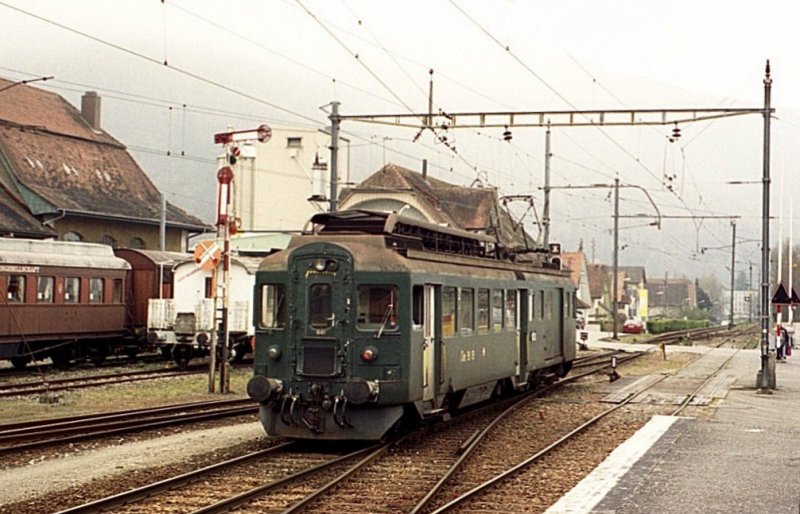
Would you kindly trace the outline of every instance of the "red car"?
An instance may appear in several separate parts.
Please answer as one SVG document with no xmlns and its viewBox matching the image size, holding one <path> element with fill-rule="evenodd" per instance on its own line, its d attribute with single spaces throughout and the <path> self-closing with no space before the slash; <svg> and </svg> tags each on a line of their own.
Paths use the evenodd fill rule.
<svg viewBox="0 0 800 514">
<path fill-rule="evenodd" d="M 623 333 L 634 334 L 640 334 L 644 332 L 644 325 L 640 320 L 629 319 L 624 322 L 622 330 Z"/>
</svg>

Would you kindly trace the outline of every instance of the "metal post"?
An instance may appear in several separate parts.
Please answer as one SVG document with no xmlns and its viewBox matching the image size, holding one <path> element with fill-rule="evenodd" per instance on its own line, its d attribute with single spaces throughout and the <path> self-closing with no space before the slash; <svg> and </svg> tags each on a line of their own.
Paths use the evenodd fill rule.
<svg viewBox="0 0 800 514">
<path fill-rule="evenodd" d="M 166 248 L 166 205 L 167 201 L 166 198 L 166 194 L 162 191 L 161 196 L 160 230 L 159 229 L 160 241 L 160 250 L 165 252 Z"/>
<path fill-rule="evenodd" d="M 337 190 L 338 182 L 338 147 L 339 129 L 341 121 L 338 114 L 338 109 L 341 102 L 334 101 L 330 103 L 332 108 L 329 118 L 331 122 L 331 146 L 329 146 L 331 158 L 330 196 L 329 203 L 329 212 L 337 212 L 338 194 Z"/>
<path fill-rule="evenodd" d="M 618 339 L 618 325 L 617 314 L 618 292 L 618 262 L 619 246 L 618 242 L 619 230 L 619 178 L 615 178 L 614 219 L 613 276 L 612 306 L 613 326 L 613 339 Z"/>
<path fill-rule="evenodd" d="M 749 276 L 748 291 L 749 289 L 748 295 L 749 299 L 748 304 L 748 323 L 752 323 L 753 298 L 752 294 L 753 288 L 753 265 L 752 261 L 749 261 Z"/>
<path fill-rule="evenodd" d="M 545 151 L 545 160 L 544 195 L 543 218 L 542 222 L 543 226 L 543 244 L 544 248 L 549 248 L 550 212 L 550 160 L 551 156 L 550 143 L 550 137 L 551 133 L 549 124 L 546 132 Z"/>
<path fill-rule="evenodd" d="M 731 289 L 730 308 L 729 329 L 733 328 L 734 324 L 734 304 L 735 282 L 735 259 L 736 237 L 736 225 L 735 221 L 731 221 L 732 233 L 731 277 Z"/>
<path fill-rule="evenodd" d="M 772 81 L 769 61 L 767 59 L 764 80 L 764 108 L 763 112 L 764 128 L 763 138 L 762 217 L 761 288 L 760 305 L 760 330 L 761 362 L 759 392 L 769 392 L 771 376 L 769 362 L 770 358 L 769 345 L 770 319 L 769 300 L 769 242 L 770 154 L 771 85 Z"/>
</svg>

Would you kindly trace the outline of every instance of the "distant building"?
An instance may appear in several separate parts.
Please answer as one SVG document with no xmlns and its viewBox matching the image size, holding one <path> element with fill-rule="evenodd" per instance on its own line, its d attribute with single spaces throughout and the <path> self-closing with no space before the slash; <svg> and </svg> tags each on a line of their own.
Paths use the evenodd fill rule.
<svg viewBox="0 0 800 514">
<path fill-rule="evenodd" d="M 583 251 L 575 252 L 561 252 L 562 268 L 569 269 L 572 281 L 576 288 L 576 297 L 580 302 L 578 305 L 578 310 L 582 311 L 584 316 L 588 316 L 589 312 L 592 307 L 592 298 L 589 281 L 586 257 Z"/>
<path fill-rule="evenodd" d="M 272 135 L 269 141 L 263 143 L 245 144 L 240 147 L 241 152 L 233 168 L 235 175 L 233 201 L 236 215 L 241 221 L 240 230 L 244 232 L 263 231 L 301 231 L 311 216 L 329 208 L 330 182 L 330 135 L 321 130 L 305 128 L 272 127 Z M 339 187 L 349 183 L 349 140 L 340 137 L 337 173 Z"/>
<path fill-rule="evenodd" d="M 759 316 L 757 313 L 759 308 L 758 301 L 759 295 L 759 291 L 753 290 L 734 290 L 734 323 L 738 322 L 751 321 Z M 723 312 L 721 321 L 726 322 L 730 320 L 730 298 L 731 300 L 730 290 L 723 290 L 721 299 Z M 783 309 L 790 309 L 788 306 Z"/>
<path fill-rule="evenodd" d="M 18 237 L 57 237 L 62 240 L 95 242 L 117 247 L 159 249 L 162 195 L 123 145 L 100 127 L 100 97 L 92 91 L 83 95 L 80 111 L 57 94 L 0 78 L 0 224 L 0 234 Z M 166 250 L 184 250 L 189 234 L 205 230 L 206 226 L 201 220 L 166 202 Z"/>
<path fill-rule="evenodd" d="M 506 209 L 501 205 L 496 187 L 469 187 L 454 185 L 394 164 L 388 164 L 354 187 L 343 190 L 340 196 L 340 209 L 361 209 L 388 212 L 396 212 L 415 219 L 489 235 L 508 248 L 519 249 L 534 249 L 537 243 L 524 231 L 521 223 L 515 222 Z"/>
<path fill-rule="evenodd" d="M 648 292 L 649 315 L 650 319 L 661 317 L 674 317 L 679 316 L 688 308 L 695 308 L 697 305 L 697 299 L 695 283 L 691 280 L 687 279 L 671 279 L 665 278 L 651 281 L 646 284 L 646 288 Z"/>
</svg>

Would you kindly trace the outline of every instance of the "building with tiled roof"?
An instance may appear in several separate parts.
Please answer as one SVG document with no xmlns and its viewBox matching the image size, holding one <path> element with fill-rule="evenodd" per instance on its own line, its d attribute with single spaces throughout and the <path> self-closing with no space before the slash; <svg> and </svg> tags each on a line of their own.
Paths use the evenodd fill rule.
<svg viewBox="0 0 800 514">
<path fill-rule="evenodd" d="M 586 257 L 583 251 L 561 253 L 562 267 L 569 270 L 572 281 L 576 288 L 576 298 L 585 304 L 590 308 L 592 304 L 592 297 L 590 288 Z"/>
<path fill-rule="evenodd" d="M 697 296 L 695 283 L 691 280 L 683 278 L 677 279 L 670 279 L 666 277 L 663 279 L 658 279 L 650 281 L 646 285 L 648 293 L 648 305 L 650 317 L 672 317 L 679 316 L 683 310 L 693 308 L 697 306 Z"/>
<path fill-rule="evenodd" d="M 127 151 L 126 147 L 100 128 L 100 99 L 93 91 L 83 95 L 81 111 L 57 94 L 33 87 L 0 79 L 0 182 L 12 199 L 38 221 L 42 232 L 53 232 L 61 239 L 106 243 L 113 246 L 159 248 L 162 199 L 160 192 Z M 207 226 L 198 218 L 167 202 L 166 207 L 166 250 L 185 250 L 186 239 L 192 233 L 203 231 Z M 0 227 L 0 232 L 7 232 L 7 227 Z"/>
<path fill-rule="evenodd" d="M 419 220 L 463 229 L 493 236 L 507 248 L 520 249 L 534 249 L 537 245 L 501 204 L 495 187 L 469 187 L 454 185 L 394 164 L 388 164 L 354 187 L 342 190 L 339 199 L 339 209 L 361 209 L 388 212 L 394 211 Z"/>
</svg>

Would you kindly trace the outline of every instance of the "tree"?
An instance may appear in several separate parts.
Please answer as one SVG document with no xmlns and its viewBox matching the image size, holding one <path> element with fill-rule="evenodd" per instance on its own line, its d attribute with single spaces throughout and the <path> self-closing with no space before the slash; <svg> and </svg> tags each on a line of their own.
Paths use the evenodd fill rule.
<svg viewBox="0 0 800 514">
<path fill-rule="evenodd" d="M 699 279 L 696 286 L 697 302 L 697 308 L 701 309 L 710 313 L 713 307 L 713 303 L 710 297 L 702 288 L 699 284 Z"/>
<path fill-rule="evenodd" d="M 740 291 L 745 290 L 749 290 L 750 286 L 748 278 L 744 271 L 740 270 L 736 276 L 734 284 L 734 289 Z"/>
</svg>

